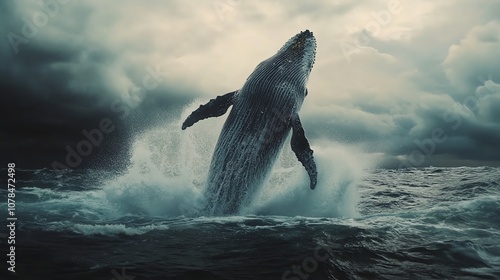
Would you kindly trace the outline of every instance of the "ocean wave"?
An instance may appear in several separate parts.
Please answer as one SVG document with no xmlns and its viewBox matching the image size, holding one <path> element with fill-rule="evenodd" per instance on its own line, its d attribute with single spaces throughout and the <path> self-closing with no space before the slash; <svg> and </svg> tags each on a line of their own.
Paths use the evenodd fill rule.
<svg viewBox="0 0 500 280">
<path fill-rule="evenodd" d="M 156 230 L 164 230 L 169 229 L 169 226 L 164 224 L 154 224 L 138 226 L 134 226 L 129 224 L 84 224 L 68 222 L 52 222 L 43 226 L 43 231 L 67 232 L 71 232 L 84 235 L 99 235 L 114 236 L 123 234 L 131 236 L 136 235 L 140 235 Z"/>
</svg>

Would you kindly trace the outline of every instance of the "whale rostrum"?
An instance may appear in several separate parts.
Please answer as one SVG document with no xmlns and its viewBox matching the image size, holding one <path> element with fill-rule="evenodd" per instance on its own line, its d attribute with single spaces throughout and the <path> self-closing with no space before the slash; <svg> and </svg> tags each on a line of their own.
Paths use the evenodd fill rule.
<svg viewBox="0 0 500 280">
<path fill-rule="evenodd" d="M 233 106 L 219 136 L 212 158 L 205 190 L 206 205 L 205 214 L 212 215 L 237 214 L 244 207 L 248 206 L 265 181 L 291 129 L 291 148 L 308 173 L 310 180 L 310 188 L 314 189 L 317 183 L 317 172 L 312 150 L 307 139 L 298 114 L 307 93 L 306 84 L 315 59 L 316 41 L 312 32 L 306 30 L 294 36 L 274 55 L 260 63 L 248 78 L 242 88 L 212 99 L 190 114 L 181 126 L 183 130 L 201 120 L 222 115 Z"/>
</svg>

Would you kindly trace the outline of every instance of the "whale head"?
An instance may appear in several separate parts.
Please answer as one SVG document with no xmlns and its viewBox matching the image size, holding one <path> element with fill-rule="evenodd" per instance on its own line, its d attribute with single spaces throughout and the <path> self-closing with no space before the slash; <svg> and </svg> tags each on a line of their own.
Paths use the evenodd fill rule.
<svg viewBox="0 0 500 280">
<path fill-rule="evenodd" d="M 316 48 L 316 41 L 313 33 L 307 30 L 301 32 L 289 39 L 277 53 L 274 57 L 278 60 L 285 59 L 285 62 L 289 63 L 291 67 L 289 68 L 299 67 L 308 74 L 311 70 L 313 66 L 315 60 Z"/>
<path fill-rule="evenodd" d="M 306 30 L 297 34 L 290 39 L 280 48 L 276 54 L 261 62 L 247 80 L 262 81 L 262 79 L 268 81 L 272 81 L 274 85 L 281 84 L 285 84 L 293 87 L 297 90 L 306 93 L 305 87 L 315 60 L 316 48 L 316 40 L 312 32 Z M 271 83 L 262 83 L 268 85 Z"/>
</svg>

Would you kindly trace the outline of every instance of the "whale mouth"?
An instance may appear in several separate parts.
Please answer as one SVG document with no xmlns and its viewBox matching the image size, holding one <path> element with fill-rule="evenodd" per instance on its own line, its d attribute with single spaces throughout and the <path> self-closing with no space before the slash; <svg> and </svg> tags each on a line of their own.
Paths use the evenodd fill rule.
<svg viewBox="0 0 500 280">
<path fill-rule="evenodd" d="M 292 50 L 302 50 L 305 46 L 307 39 L 312 38 L 314 41 L 314 38 L 313 33 L 308 30 L 305 30 L 294 36 L 295 39 L 292 45 Z"/>
<path fill-rule="evenodd" d="M 312 32 L 307 29 L 300 32 L 288 40 L 277 53 L 288 53 L 297 60 L 300 60 L 306 64 L 307 68 L 311 69 L 315 61 L 316 49 L 316 40 Z"/>
<path fill-rule="evenodd" d="M 282 52 L 289 49 L 293 50 L 295 52 L 300 52 L 304 50 L 305 48 L 310 47 L 314 47 L 314 51 L 316 48 L 316 40 L 312 32 L 306 29 L 305 31 L 302 31 L 294 36 L 288 40 L 278 52 Z"/>
</svg>

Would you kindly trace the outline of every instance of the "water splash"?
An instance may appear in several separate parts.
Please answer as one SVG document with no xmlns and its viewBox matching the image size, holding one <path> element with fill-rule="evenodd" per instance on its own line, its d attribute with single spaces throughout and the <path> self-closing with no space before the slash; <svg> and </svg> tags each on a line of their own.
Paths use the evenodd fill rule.
<svg viewBox="0 0 500 280">
<path fill-rule="evenodd" d="M 162 126 L 151 129 L 136 137 L 132 149 L 129 167 L 125 173 L 107 182 L 105 188 L 108 200 L 118 208 L 120 212 L 145 213 L 156 216 L 178 216 L 182 215 L 191 216 L 198 215 L 203 205 L 203 198 L 202 193 L 210 162 L 211 155 L 218 137 L 217 133 L 221 130 L 224 119 L 213 119 L 205 121 L 206 126 L 199 126 L 185 131 L 181 131 L 181 120 L 197 107 L 198 102 L 186 108 L 181 118 L 167 123 Z"/>
<path fill-rule="evenodd" d="M 184 131 L 180 130 L 182 119 L 198 106 L 199 102 L 197 101 L 185 109 L 181 118 L 152 129 L 137 137 L 132 149 L 131 164 L 126 172 L 108 183 L 105 190 L 108 200 L 122 212 L 137 212 L 163 216 L 192 216 L 203 215 L 204 200 L 203 193 L 213 150 L 226 117 L 208 119 Z M 315 156 L 318 166 L 318 187 L 310 191 L 308 175 L 291 150 L 288 138 L 285 146 L 277 161 L 268 181 L 264 185 L 260 193 L 256 194 L 251 204 L 242 210 L 240 214 L 329 217 L 353 217 L 357 215 L 357 186 L 363 177 L 367 161 L 357 149 L 349 148 L 333 142 L 324 140 L 320 143 L 312 141 Z"/>
<path fill-rule="evenodd" d="M 355 149 L 349 148 L 330 141 L 323 141 L 320 143 L 312 146 L 318 167 L 318 184 L 315 190 L 310 190 L 307 174 L 303 169 L 288 145 L 284 148 L 279 161 L 276 165 L 269 181 L 261 195 L 255 202 L 249 210 L 256 213 L 266 215 L 303 216 L 318 217 L 354 217 L 358 215 L 357 210 L 358 197 L 356 188 L 364 176 L 367 161 L 355 157 L 356 154 L 362 155 Z"/>
</svg>

